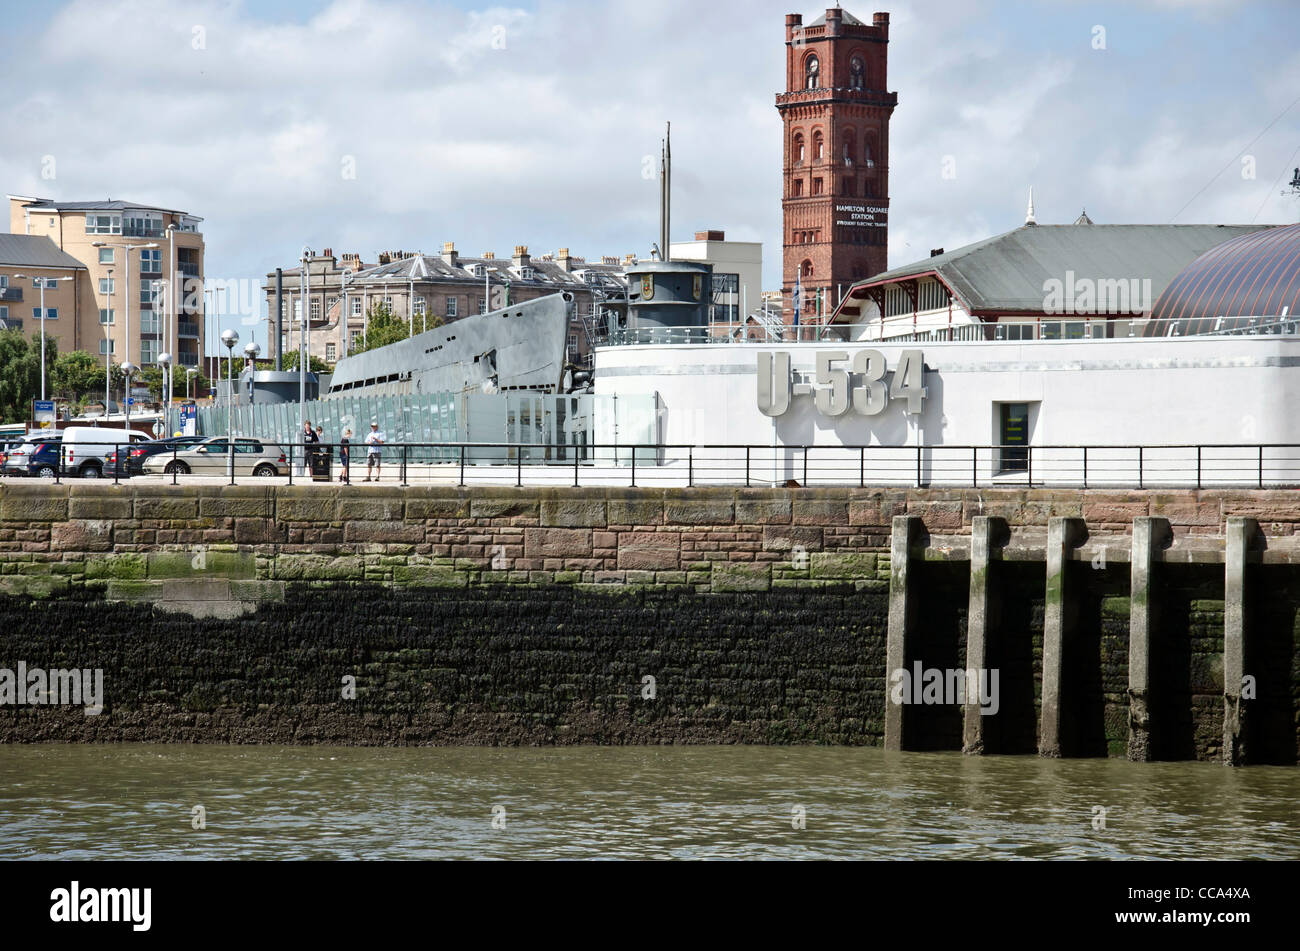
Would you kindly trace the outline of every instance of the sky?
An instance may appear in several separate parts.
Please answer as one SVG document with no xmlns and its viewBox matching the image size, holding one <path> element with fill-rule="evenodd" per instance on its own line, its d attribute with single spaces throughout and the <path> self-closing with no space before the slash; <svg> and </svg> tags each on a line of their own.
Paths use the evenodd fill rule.
<svg viewBox="0 0 1300 951">
<path fill-rule="evenodd" d="M 187 0 L 75 0 L 37 3 L 2 0 L 9 42 L 0 65 L 0 181 L 6 193 L 70 200 L 127 199 L 202 216 L 208 278 L 260 284 L 274 266 L 292 267 L 303 247 L 358 252 L 368 262 L 384 249 L 437 253 L 450 240 L 462 254 L 507 256 L 520 243 L 536 256 L 565 246 L 582 256 L 648 254 L 659 229 L 655 163 L 666 120 L 673 122 L 673 240 L 707 229 L 724 229 L 729 239 L 764 242 L 764 287 L 781 286 L 781 124 L 773 100 L 785 83 L 784 15 L 800 11 L 808 23 L 826 9 L 762 0 L 548 0 L 506 5 L 414 0 Z M 1284 192 L 1300 156 L 1300 4 L 1292 0 L 1127 0 L 1119 3 L 1009 0 L 879 0 L 846 9 L 868 23 L 877 8 L 891 12 L 888 88 L 899 95 L 891 126 L 889 264 L 896 266 L 1018 227 L 1032 186 L 1040 224 L 1073 222 L 1083 208 L 1098 223 L 1278 223 L 1300 221 L 1300 199 Z"/>
</svg>

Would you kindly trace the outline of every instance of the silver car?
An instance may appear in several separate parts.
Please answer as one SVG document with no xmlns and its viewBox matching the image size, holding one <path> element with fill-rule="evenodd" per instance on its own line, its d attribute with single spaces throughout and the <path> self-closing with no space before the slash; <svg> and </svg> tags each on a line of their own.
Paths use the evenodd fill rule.
<svg viewBox="0 0 1300 951">
<path fill-rule="evenodd" d="M 143 472 L 151 474 L 184 474 L 225 475 L 229 473 L 228 462 L 233 457 L 235 475 L 252 475 L 262 477 L 276 476 L 289 473 L 285 453 L 276 445 L 253 438 L 236 437 L 233 441 L 234 452 L 230 452 L 230 445 L 226 437 L 212 437 L 202 442 L 173 452 L 163 452 L 150 456 L 143 464 Z"/>
</svg>

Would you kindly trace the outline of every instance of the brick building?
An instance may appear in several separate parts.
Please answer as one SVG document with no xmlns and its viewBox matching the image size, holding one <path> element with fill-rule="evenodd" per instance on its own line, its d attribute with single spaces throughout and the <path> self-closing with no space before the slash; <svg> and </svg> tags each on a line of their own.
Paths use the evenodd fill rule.
<svg viewBox="0 0 1300 951">
<path fill-rule="evenodd" d="M 836 6 L 807 26 L 798 13 L 786 16 L 787 89 L 775 98 L 784 127 L 783 204 L 783 314 L 786 325 L 795 322 L 794 294 L 797 284 L 801 293 L 798 322 L 815 321 L 832 313 L 851 284 L 887 269 L 888 179 L 888 124 L 898 96 L 886 91 L 889 14 L 875 12 L 871 26 Z"/>
<path fill-rule="evenodd" d="M 358 254 L 344 254 L 340 260 L 329 249 L 306 260 L 310 354 L 332 364 L 353 350 L 364 337 L 368 312 L 373 305 L 384 302 L 396 316 L 409 319 L 422 314 L 440 317 L 446 322 L 551 294 L 570 291 L 575 297 L 576 315 L 568 336 L 569 361 L 584 366 L 590 352 L 589 326 L 604 304 L 622 300 L 626 295 L 625 266 L 636 261 L 634 256 L 606 257 L 590 262 L 563 249 L 533 258 L 526 246 L 515 246 L 513 257 L 498 259 L 492 251 L 475 258 L 462 257 L 450 241 L 439 256 L 398 251 L 379 254 L 377 263 L 364 263 Z M 284 304 L 282 348 L 287 354 L 298 350 L 302 275 L 301 267 L 283 269 Z M 275 272 L 271 272 L 265 285 L 268 318 L 273 324 L 275 309 Z M 273 326 L 267 339 L 274 340 Z M 346 315 L 343 309 L 346 283 Z"/>
</svg>

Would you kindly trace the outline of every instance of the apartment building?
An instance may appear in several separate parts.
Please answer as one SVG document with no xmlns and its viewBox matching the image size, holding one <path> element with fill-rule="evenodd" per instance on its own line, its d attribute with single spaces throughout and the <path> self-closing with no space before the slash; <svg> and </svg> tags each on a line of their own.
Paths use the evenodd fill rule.
<svg viewBox="0 0 1300 951">
<path fill-rule="evenodd" d="M 42 236 L 0 234 L 0 330 L 15 329 L 29 335 L 40 331 L 44 307 L 44 333 L 56 341 L 60 352 L 76 349 L 76 333 L 80 309 L 90 300 L 87 269 L 75 258 L 59 249 L 52 241 Z"/>
<path fill-rule="evenodd" d="M 60 350 L 83 349 L 117 363 L 132 362 L 142 367 L 156 363 L 161 353 L 170 353 L 178 366 L 199 367 L 204 346 L 203 237 L 198 228 L 202 220 L 185 212 L 117 200 L 69 202 L 9 194 L 11 235 L 46 239 L 85 269 L 78 281 L 68 323 L 60 323 Z"/>
<path fill-rule="evenodd" d="M 286 353 L 298 350 L 305 282 L 310 354 L 332 364 L 356 348 L 364 336 L 370 306 L 385 302 L 396 316 L 406 319 L 425 314 L 442 318 L 446 322 L 554 293 L 573 293 L 577 311 L 568 336 L 569 362 L 584 366 L 590 354 L 590 334 L 603 306 L 621 301 L 626 297 L 625 266 L 636 261 L 633 255 L 588 261 L 562 248 L 553 254 L 531 256 L 527 246 L 516 246 L 512 257 L 499 259 L 489 250 L 480 257 L 461 257 L 453 242 L 446 242 L 440 256 L 400 251 L 380 253 L 376 263 L 363 262 L 359 254 L 344 253 L 339 259 L 328 249 L 305 260 L 306 279 L 301 265 L 282 269 L 284 294 L 282 347 Z M 266 275 L 267 319 L 275 321 L 275 273 Z M 274 340 L 274 327 L 268 329 L 268 339 Z"/>
</svg>

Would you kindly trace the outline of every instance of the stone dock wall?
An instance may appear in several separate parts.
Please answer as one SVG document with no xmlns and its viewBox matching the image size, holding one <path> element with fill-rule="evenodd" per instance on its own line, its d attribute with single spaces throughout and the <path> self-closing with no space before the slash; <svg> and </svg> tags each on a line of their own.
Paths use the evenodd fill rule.
<svg viewBox="0 0 1300 951">
<path fill-rule="evenodd" d="M 1288 492 L 850 489 L 565 489 L 224 486 L 10 482 L 0 485 L 0 668 L 102 668 L 106 709 L 96 717 L 66 706 L 0 704 L 0 741 L 120 740 L 367 744 L 720 742 L 890 744 L 903 748 L 1216 760 L 1241 741 L 1240 761 L 1296 762 L 1300 666 L 1297 635 L 1300 497 Z M 971 725 L 968 711 L 951 703 L 901 708 L 890 700 L 891 637 L 908 667 L 967 668 L 974 648 L 1000 674 L 1001 710 Z M 1131 616 L 1134 519 L 1150 521 L 1166 534 L 1142 586 L 1138 627 Z M 1228 596 L 1226 537 L 1244 519 L 1251 527 L 1245 601 Z M 1225 661 L 1266 670 L 1257 694 L 1232 706 Z M 1070 528 L 1059 590 L 1052 585 L 1048 523 Z M 1238 661 L 1226 633 L 1239 603 L 1250 636 Z M 1129 645 L 1137 628 L 1142 649 L 1138 700 Z M 1254 705 L 1246 727 L 1224 728 L 1243 704 Z M 986 551 L 972 540 L 981 531 L 1005 534 Z"/>
</svg>

